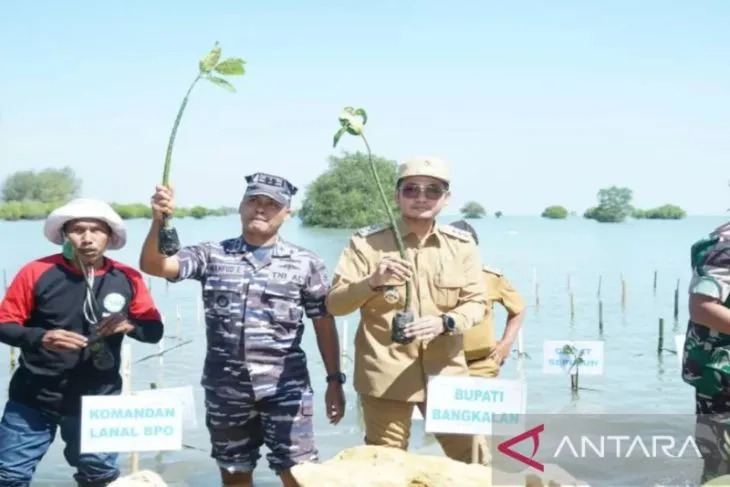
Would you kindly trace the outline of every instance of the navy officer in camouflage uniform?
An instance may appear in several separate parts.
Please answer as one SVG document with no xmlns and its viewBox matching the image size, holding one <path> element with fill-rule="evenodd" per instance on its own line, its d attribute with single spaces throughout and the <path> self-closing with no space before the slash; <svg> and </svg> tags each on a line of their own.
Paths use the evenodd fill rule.
<svg viewBox="0 0 730 487">
<path fill-rule="evenodd" d="M 691 245 L 691 262 L 693 273 L 689 291 L 689 320 L 685 340 L 682 373 L 683 380 L 695 388 L 697 424 L 696 429 L 696 443 L 704 459 L 704 466 L 701 483 L 705 483 L 719 476 L 730 474 L 730 225 L 725 225 Z"/>
<path fill-rule="evenodd" d="M 239 208 L 243 230 L 238 236 L 218 242 L 207 242 L 184 247 L 173 257 L 166 257 L 158 251 L 158 234 L 163 215 L 173 216 L 173 190 L 158 186 L 152 200 L 153 222 L 141 253 L 140 266 L 144 272 L 176 282 L 192 278 L 201 282 L 207 329 L 207 350 L 202 379 L 205 391 L 206 421 L 212 444 L 212 457 L 218 462 L 224 486 L 250 487 L 262 444 L 271 451 L 267 456 L 270 468 L 278 474 L 285 487 L 298 485 L 289 469 L 298 463 L 319 461 L 313 438 L 312 392 L 305 354 L 301 347 L 304 314 L 313 321 L 319 348 L 327 373 L 326 408 L 330 422 L 336 424 L 344 415 L 343 375 L 340 370 L 338 337 L 334 319 L 327 311 L 325 301 L 329 286 L 324 262 L 315 253 L 280 239 L 278 229 L 290 215 L 291 198 L 298 190 L 283 177 L 258 173 L 245 178 L 248 184 Z"/>
</svg>

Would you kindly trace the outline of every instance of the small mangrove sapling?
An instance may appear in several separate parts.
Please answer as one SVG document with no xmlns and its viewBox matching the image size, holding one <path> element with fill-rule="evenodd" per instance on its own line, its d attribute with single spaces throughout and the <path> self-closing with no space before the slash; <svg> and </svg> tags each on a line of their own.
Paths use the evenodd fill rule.
<svg viewBox="0 0 730 487">
<path fill-rule="evenodd" d="M 571 375 L 571 389 L 573 392 L 577 392 L 579 388 L 579 366 L 584 363 L 583 355 L 585 350 L 581 350 L 579 353 L 575 346 L 566 344 L 562 347 L 561 354 L 574 358 L 573 359 L 570 368 L 574 368 L 574 372 Z"/>
<path fill-rule="evenodd" d="M 378 189 L 392 229 L 394 233 L 395 241 L 400 257 L 405 260 L 407 259 L 399 225 L 396 221 L 380 179 L 374 162 L 369 144 L 364 134 L 364 128 L 367 122 L 367 112 L 362 108 L 345 107 L 339 117 L 340 127 L 334 136 L 333 147 L 337 146 L 338 142 L 345 133 L 355 136 L 359 136 L 363 141 L 365 145 L 372 174 Z M 391 341 L 401 344 L 411 343 L 414 339 L 405 336 L 405 326 L 414 320 L 414 315 L 411 309 L 412 294 L 410 281 L 406 281 L 405 286 L 405 302 L 403 308 L 394 315 L 391 326 Z M 392 286 L 385 290 L 386 294 L 398 293 Z"/>
<path fill-rule="evenodd" d="M 198 62 L 198 73 L 188 89 L 183 99 L 174 122 L 167 146 L 165 161 L 162 178 L 162 185 L 168 188 L 173 148 L 177 132 L 183 113 L 187 105 L 192 90 L 202 78 L 232 92 L 236 91 L 234 86 L 222 76 L 245 75 L 244 59 L 233 57 L 220 61 L 222 50 L 217 40 L 212 49 Z M 158 248 L 160 253 L 167 256 L 175 255 L 180 249 L 179 237 L 170 217 L 165 217 L 160 228 L 158 239 Z"/>
</svg>

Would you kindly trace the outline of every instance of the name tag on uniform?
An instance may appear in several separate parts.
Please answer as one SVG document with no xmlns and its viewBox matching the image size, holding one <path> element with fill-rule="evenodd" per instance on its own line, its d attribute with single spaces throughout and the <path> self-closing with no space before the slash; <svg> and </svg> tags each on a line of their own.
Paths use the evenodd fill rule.
<svg viewBox="0 0 730 487">
<path fill-rule="evenodd" d="M 304 277 L 300 274 L 293 272 L 287 272 L 280 270 L 275 270 L 271 272 L 271 276 L 272 280 L 279 283 L 292 282 L 300 285 L 304 283 Z"/>
<path fill-rule="evenodd" d="M 208 267 L 208 273 L 215 275 L 241 276 L 245 274 L 246 270 L 244 266 L 240 264 L 214 263 L 210 263 Z"/>
</svg>

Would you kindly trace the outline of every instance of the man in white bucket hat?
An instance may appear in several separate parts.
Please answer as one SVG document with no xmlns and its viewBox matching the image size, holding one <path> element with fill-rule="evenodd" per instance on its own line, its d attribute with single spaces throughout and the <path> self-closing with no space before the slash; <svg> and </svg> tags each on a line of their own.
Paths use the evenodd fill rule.
<svg viewBox="0 0 730 487">
<path fill-rule="evenodd" d="M 106 486 L 119 477 L 116 453 L 80 454 L 80 421 L 81 397 L 85 395 L 113 395 L 121 393 L 120 360 L 121 343 L 125 335 L 146 343 L 157 343 L 164 332 L 161 317 L 138 270 L 104 256 L 107 250 L 120 249 L 126 244 L 126 232 L 122 219 L 107 203 L 91 199 L 77 199 L 53 211 L 45 221 L 44 234 L 51 243 L 63 246 L 63 251 L 26 263 L 15 276 L 0 305 L 0 342 L 21 349 L 19 365 L 10 382 L 8 398 L 0 423 L 0 485 L 18 487 L 30 486 L 36 467 L 52 443 L 58 429 L 65 444 L 64 455 L 68 463 L 77 470 L 74 477 L 80 487 Z"/>
</svg>

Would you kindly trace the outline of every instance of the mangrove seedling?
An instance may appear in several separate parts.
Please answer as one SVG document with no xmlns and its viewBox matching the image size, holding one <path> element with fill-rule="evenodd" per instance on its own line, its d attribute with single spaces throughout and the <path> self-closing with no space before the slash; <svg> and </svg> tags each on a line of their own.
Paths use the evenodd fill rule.
<svg viewBox="0 0 730 487">
<path fill-rule="evenodd" d="M 164 168 L 162 178 L 162 185 L 168 187 L 174 142 L 183 113 L 187 105 L 192 90 L 200 80 L 204 79 L 231 92 L 236 92 L 235 86 L 222 76 L 245 75 L 245 70 L 244 66 L 245 62 L 242 58 L 233 57 L 221 60 L 222 50 L 217 40 L 213 47 L 198 63 L 198 73 L 189 87 L 178 110 L 170 135 L 166 152 Z M 158 242 L 159 252 L 167 256 L 175 255 L 180 250 L 180 241 L 176 230 L 172 223 L 171 218 L 166 216 L 163 220 L 159 233 Z"/>
<path fill-rule="evenodd" d="M 579 366 L 584 363 L 583 355 L 585 350 L 578 351 L 575 346 L 566 344 L 563 347 L 560 354 L 566 356 L 573 358 L 569 369 L 575 369 L 571 374 L 571 391 L 577 392 L 579 388 Z"/>
<path fill-rule="evenodd" d="M 340 127 L 334 136 L 333 147 L 337 146 L 338 142 L 345 133 L 355 136 L 359 136 L 364 142 L 367 152 L 370 168 L 394 234 L 395 242 L 401 258 L 405 260 L 407 259 L 400 229 L 389 203 L 376 168 L 368 141 L 364 134 L 364 128 L 368 119 L 366 111 L 362 108 L 345 107 L 339 117 Z M 408 344 L 414 340 L 405 336 L 405 326 L 415 319 L 411 307 L 411 284 L 408 280 L 405 285 L 405 300 L 403 308 L 394 315 L 391 328 L 391 339 L 395 342 L 401 344 Z M 392 286 L 385 289 L 386 296 L 397 296 L 397 291 Z"/>
</svg>

